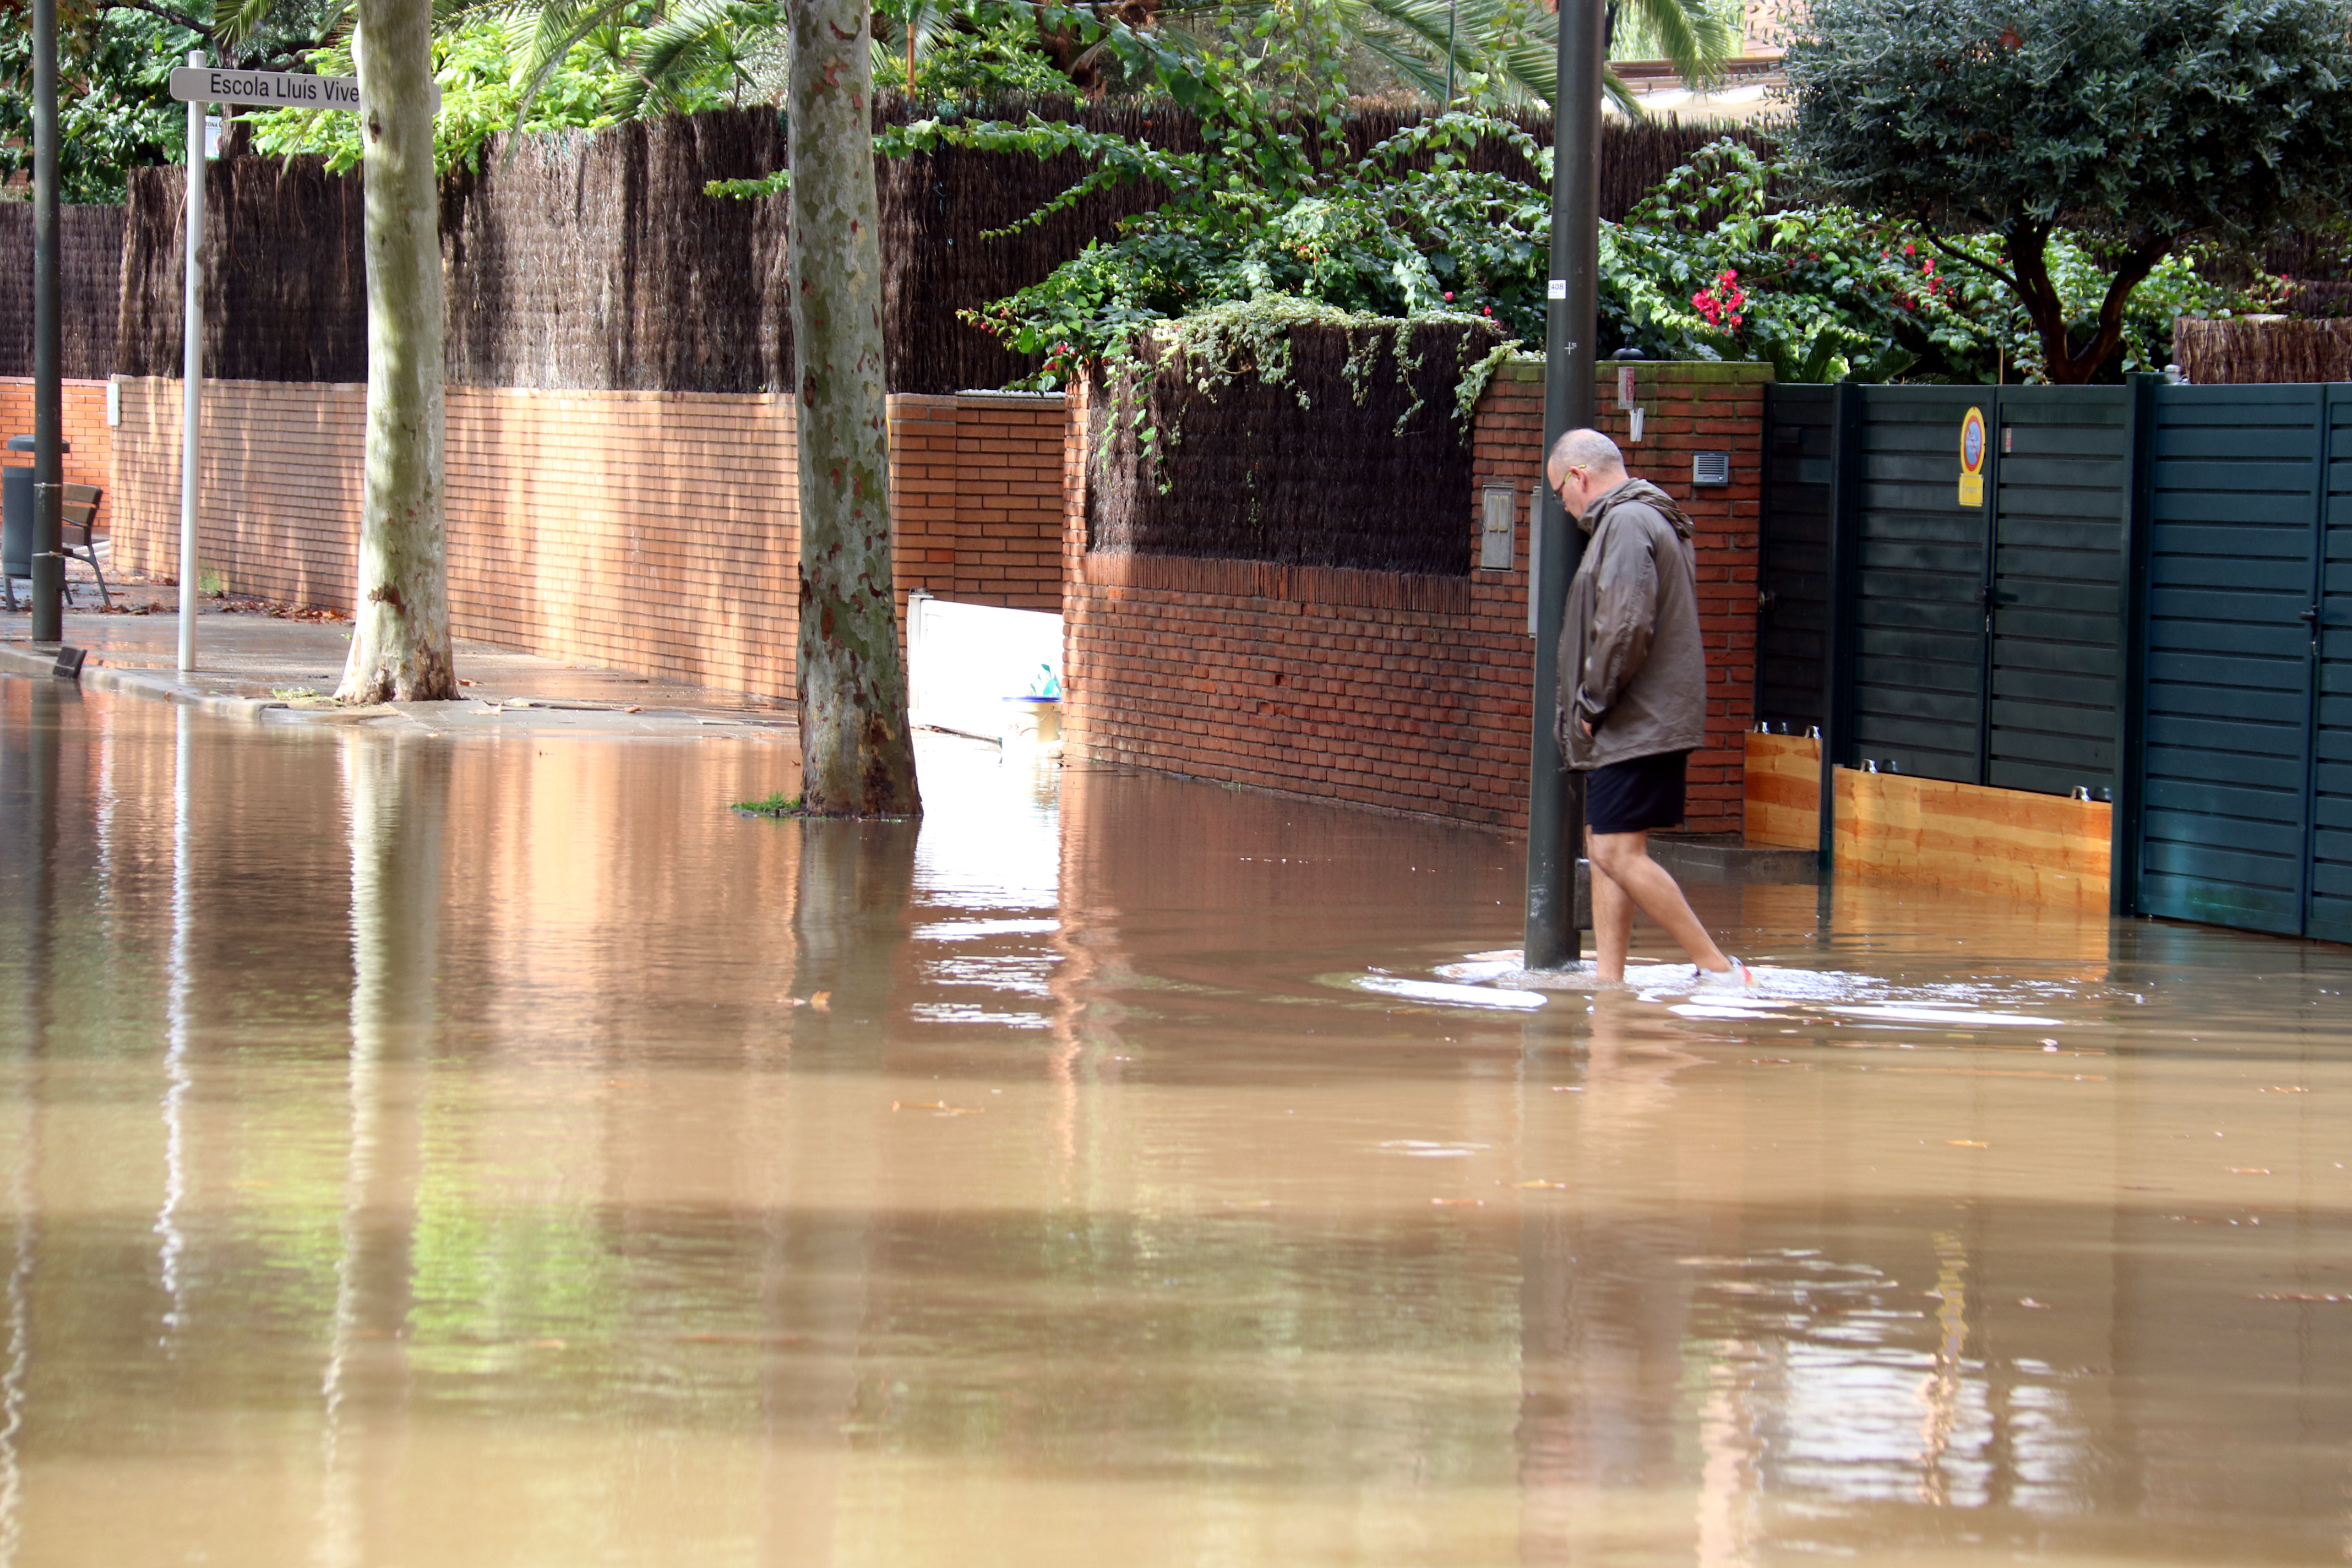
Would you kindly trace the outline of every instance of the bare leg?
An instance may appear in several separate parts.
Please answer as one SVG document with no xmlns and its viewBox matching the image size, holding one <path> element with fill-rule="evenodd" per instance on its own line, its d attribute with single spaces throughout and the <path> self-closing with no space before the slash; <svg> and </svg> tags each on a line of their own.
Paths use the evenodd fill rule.
<svg viewBox="0 0 2352 1568">
<path fill-rule="evenodd" d="M 1622 980 L 1629 950 L 1635 903 L 1623 887 L 1603 868 L 1599 855 L 1594 852 L 1592 836 L 1587 835 L 1587 853 L 1591 864 L 1591 893 L 1596 950 L 1597 973 L 1601 978 L 1612 981 Z"/>
<path fill-rule="evenodd" d="M 1673 877 L 1648 857 L 1646 830 L 1628 833 L 1588 834 L 1599 979 L 1622 981 L 1630 939 L 1633 908 L 1637 907 L 1680 944 L 1701 970 L 1719 973 L 1729 969 L 1729 962 L 1699 922 Z"/>
</svg>

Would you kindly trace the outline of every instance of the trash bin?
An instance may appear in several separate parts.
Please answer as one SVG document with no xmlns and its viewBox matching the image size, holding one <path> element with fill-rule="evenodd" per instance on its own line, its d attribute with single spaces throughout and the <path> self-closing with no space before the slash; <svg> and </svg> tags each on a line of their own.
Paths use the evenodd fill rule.
<svg viewBox="0 0 2352 1568">
<path fill-rule="evenodd" d="M 26 462 L 0 468 L 0 574 L 11 580 L 30 579 L 34 521 L 34 468 Z M 35 448 L 35 437 L 27 434 L 7 437 L 5 447 L 11 452 L 32 452 Z M 69 444 L 61 443 L 61 450 L 69 450 Z"/>
</svg>

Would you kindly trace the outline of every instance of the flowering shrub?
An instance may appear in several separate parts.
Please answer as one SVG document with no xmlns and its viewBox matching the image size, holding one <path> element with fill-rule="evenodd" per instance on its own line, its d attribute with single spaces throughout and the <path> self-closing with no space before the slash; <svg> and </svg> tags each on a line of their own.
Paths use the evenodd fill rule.
<svg viewBox="0 0 2352 1568">
<path fill-rule="evenodd" d="M 1727 268 L 1718 275 L 1714 286 L 1692 294 L 1692 305 L 1710 325 L 1727 332 L 1736 334 L 1743 323 L 1741 309 L 1748 297 L 1737 284 L 1738 274 L 1737 268 Z"/>
</svg>

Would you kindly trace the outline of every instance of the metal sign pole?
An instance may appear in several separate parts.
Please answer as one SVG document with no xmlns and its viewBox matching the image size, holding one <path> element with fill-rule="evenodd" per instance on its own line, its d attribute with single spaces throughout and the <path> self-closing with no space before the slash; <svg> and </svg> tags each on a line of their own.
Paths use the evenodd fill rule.
<svg viewBox="0 0 2352 1568">
<path fill-rule="evenodd" d="M 64 580 L 60 525 L 62 429 L 57 0 L 34 0 L 35 147 L 34 426 L 34 510 L 31 546 L 31 639 L 36 642 L 58 642 L 62 637 L 61 605 Z"/>
<path fill-rule="evenodd" d="M 185 268 L 184 315 L 184 362 L 182 509 L 179 558 L 179 611 L 177 669 L 184 674 L 194 669 L 198 565 L 197 534 L 199 428 L 203 364 L 202 249 L 205 224 L 205 102 L 193 99 L 188 101 Z M 202 51 L 192 51 L 187 58 L 190 68 L 201 68 L 205 61 Z"/>
<path fill-rule="evenodd" d="M 202 257 L 205 225 L 205 110 L 209 103 L 358 111 L 360 99 L 357 79 L 289 73 L 207 69 L 203 51 L 190 51 L 186 68 L 171 72 L 170 92 L 188 104 L 188 163 L 185 294 L 184 310 L 184 403 L 182 523 L 179 563 L 180 612 L 177 667 L 183 674 L 194 668 L 196 607 L 201 570 L 197 537 L 200 408 L 203 360 Z M 437 113 L 442 100 L 437 85 L 431 88 L 433 108 Z"/>
<path fill-rule="evenodd" d="M 1604 56 L 1602 0 L 1559 0 L 1550 280 L 1549 287 L 1544 453 L 1569 429 L 1591 426 L 1595 418 L 1595 332 L 1598 316 L 1598 203 L 1601 76 Z M 1528 821 L 1529 829 L 1524 963 L 1530 970 L 1556 969 L 1580 962 L 1581 943 L 1575 904 L 1575 873 L 1583 837 L 1581 797 L 1564 768 L 1554 730 L 1558 700 L 1557 662 L 1566 593 L 1582 554 L 1582 539 L 1547 481 L 1535 530 L 1539 567 L 1529 574 L 1536 626 Z"/>
</svg>

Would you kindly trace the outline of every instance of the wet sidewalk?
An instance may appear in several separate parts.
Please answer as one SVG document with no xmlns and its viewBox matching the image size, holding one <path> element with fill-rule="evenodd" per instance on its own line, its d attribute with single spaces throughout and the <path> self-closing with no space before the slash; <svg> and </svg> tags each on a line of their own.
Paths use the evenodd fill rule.
<svg viewBox="0 0 2352 1568">
<path fill-rule="evenodd" d="M 341 708 L 329 700 L 341 678 L 352 633 L 351 622 L 278 618 L 251 601 L 208 601 L 199 612 L 196 670 L 184 677 L 175 669 L 179 617 L 174 612 L 109 613 L 67 610 L 61 646 L 88 652 L 81 677 L 84 687 L 180 702 L 225 717 L 274 723 L 383 724 L 436 733 L 552 731 L 688 738 L 723 732 L 796 745 L 796 717 L 790 700 L 768 699 L 457 640 L 453 648 L 464 695 L 459 701 Z M 30 643 L 27 615 L 0 615 L 0 672 L 39 675 L 54 668 L 59 645 Z M 132 584 L 117 587 L 118 601 L 133 605 L 166 600 L 175 590 Z"/>
</svg>

